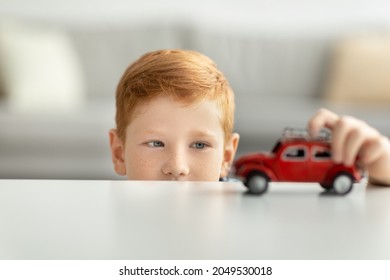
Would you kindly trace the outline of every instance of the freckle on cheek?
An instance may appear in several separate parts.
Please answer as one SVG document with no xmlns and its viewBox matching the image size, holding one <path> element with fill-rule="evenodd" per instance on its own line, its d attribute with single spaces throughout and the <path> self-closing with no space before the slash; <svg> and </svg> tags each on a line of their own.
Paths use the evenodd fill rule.
<svg viewBox="0 0 390 280">
<path fill-rule="evenodd" d="M 134 175 L 139 176 L 145 176 L 145 174 L 149 174 L 152 170 L 150 169 L 154 167 L 152 166 L 151 165 L 151 160 L 146 158 L 142 158 L 144 159 L 135 159 L 132 163 L 131 167 L 132 169 L 131 171 Z"/>
</svg>

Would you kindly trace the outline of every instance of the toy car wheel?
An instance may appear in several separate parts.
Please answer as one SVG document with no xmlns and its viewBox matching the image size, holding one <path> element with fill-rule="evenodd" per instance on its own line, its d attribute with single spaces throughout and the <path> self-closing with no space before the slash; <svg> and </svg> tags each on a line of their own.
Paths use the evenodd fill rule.
<svg viewBox="0 0 390 280">
<path fill-rule="evenodd" d="M 348 193 L 352 190 L 353 186 L 353 181 L 352 177 L 349 174 L 343 173 L 336 175 L 333 181 L 332 187 L 334 191 L 338 194 L 339 194 L 343 195 Z"/>
<path fill-rule="evenodd" d="M 269 178 L 263 173 L 261 172 L 252 172 L 247 178 L 246 185 L 251 193 L 257 194 L 261 194 L 267 191 L 268 187 Z"/>
</svg>

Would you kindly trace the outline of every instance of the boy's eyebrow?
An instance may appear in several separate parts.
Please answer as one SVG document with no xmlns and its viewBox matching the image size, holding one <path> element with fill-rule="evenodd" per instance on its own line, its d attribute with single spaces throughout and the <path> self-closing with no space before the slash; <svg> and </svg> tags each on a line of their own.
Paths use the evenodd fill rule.
<svg viewBox="0 0 390 280">
<path fill-rule="evenodd" d="M 161 134 L 164 132 L 156 129 L 148 129 L 141 132 L 144 134 Z"/>
<path fill-rule="evenodd" d="M 206 131 L 201 130 L 197 131 L 193 131 L 191 132 L 191 136 L 198 137 L 209 137 L 216 138 L 216 133 L 211 131 Z"/>
<path fill-rule="evenodd" d="M 190 136 L 195 137 L 202 137 L 215 138 L 217 137 L 216 133 L 212 131 L 202 130 L 195 130 L 197 131 L 192 131 L 190 132 Z M 142 134 L 147 134 L 145 135 L 152 134 L 150 135 L 157 134 L 163 134 L 164 132 L 163 130 L 153 129 L 147 129 L 143 131 L 142 130 Z"/>
</svg>

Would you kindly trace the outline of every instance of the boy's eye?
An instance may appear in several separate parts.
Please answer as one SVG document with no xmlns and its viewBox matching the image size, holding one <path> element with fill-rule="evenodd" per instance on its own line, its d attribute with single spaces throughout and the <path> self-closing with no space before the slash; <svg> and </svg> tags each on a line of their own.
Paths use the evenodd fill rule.
<svg viewBox="0 0 390 280">
<path fill-rule="evenodd" d="M 164 143 L 161 141 L 156 140 L 154 141 L 150 141 L 146 143 L 148 146 L 157 148 L 158 147 L 164 147 Z"/>
<path fill-rule="evenodd" d="M 207 147 L 208 145 L 205 143 L 201 142 L 197 142 L 193 144 L 192 143 L 192 147 L 196 149 L 203 149 Z"/>
</svg>

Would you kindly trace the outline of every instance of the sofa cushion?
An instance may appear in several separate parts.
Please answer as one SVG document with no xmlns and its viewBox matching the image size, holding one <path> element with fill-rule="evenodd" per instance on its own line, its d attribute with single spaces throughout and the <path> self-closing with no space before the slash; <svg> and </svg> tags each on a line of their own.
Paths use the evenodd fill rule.
<svg viewBox="0 0 390 280">
<path fill-rule="evenodd" d="M 0 78 L 2 90 L 12 109 L 23 112 L 62 111 L 70 111 L 82 105 L 85 94 L 83 77 L 79 60 L 71 42 L 66 33 L 57 28 L 44 26 L 40 24 L 27 22 L 10 22 L 0 22 Z"/>
</svg>

